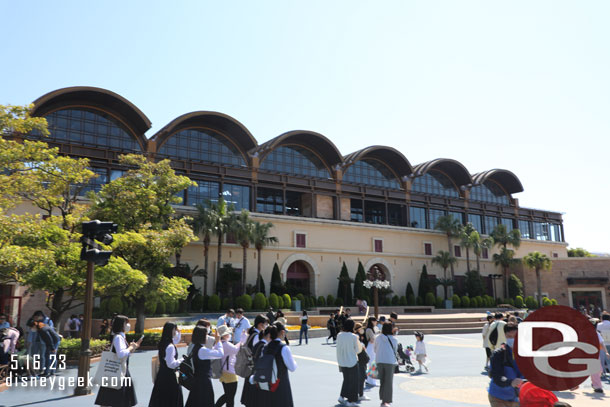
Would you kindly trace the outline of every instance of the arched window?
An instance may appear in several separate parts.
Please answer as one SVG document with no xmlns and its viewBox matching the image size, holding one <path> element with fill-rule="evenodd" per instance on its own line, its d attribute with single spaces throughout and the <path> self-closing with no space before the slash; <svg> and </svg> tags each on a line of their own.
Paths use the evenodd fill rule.
<svg viewBox="0 0 610 407">
<path fill-rule="evenodd" d="M 56 140 L 97 147 L 104 147 L 115 149 L 137 151 L 141 151 L 141 147 L 135 138 L 130 134 L 129 130 L 116 119 L 108 114 L 98 110 L 83 108 L 70 108 L 52 112 L 45 116 L 47 120 L 51 138 Z"/>
<path fill-rule="evenodd" d="M 220 134 L 211 130 L 195 129 L 184 129 L 169 137 L 159 150 L 157 154 L 178 159 L 216 163 L 238 166 L 245 166 L 246 164 L 244 159 L 238 148 L 231 143 L 227 138 Z"/>
<path fill-rule="evenodd" d="M 392 172 L 386 165 L 379 161 L 372 159 L 362 159 L 349 166 L 343 176 L 343 181 L 348 183 L 361 184 L 392 189 L 401 189 L 401 186 L 395 175 Z"/>
<path fill-rule="evenodd" d="M 424 174 L 414 179 L 412 187 L 412 191 L 427 194 L 434 195 L 457 198 L 459 197 L 459 193 L 455 185 L 451 179 L 441 171 L 435 170 L 431 170 Z"/>
<path fill-rule="evenodd" d="M 472 186 L 470 193 L 470 200 L 475 201 L 486 202 L 501 205 L 509 205 L 510 202 L 507 194 L 502 187 L 493 181 L 487 179 L 482 185 Z"/>
<path fill-rule="evenodd" d="M 303 147 L 296 145 L 283 145 L 276 148 L 265 156 L 260 166 L 260 169 L 294 175 L 299 175 L 326 179 L 331 178 L 329 171 L 321 159 L 316 156 L 313 152 Z"/>
</svg>

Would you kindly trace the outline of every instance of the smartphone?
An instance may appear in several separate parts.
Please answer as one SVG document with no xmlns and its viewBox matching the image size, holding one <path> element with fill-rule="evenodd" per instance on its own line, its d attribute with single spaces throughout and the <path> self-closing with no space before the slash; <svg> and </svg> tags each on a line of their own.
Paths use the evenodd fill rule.
<svg viewBox="0 0 610 407">
<path fill-rule="evenodd" d="M 139 339 L 138 342 L 143 340 L 144 336 L 143 334 Z"/>
</svg>

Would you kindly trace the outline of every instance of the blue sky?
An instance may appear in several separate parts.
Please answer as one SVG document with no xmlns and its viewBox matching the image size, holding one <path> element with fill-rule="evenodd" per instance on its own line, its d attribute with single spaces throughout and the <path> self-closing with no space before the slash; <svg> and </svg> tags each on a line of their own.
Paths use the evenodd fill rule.
<svg viewBox="0 0 610 407">
<path fill-rule="evenodd" d="M 178 115 L 195 110 L 212 110 L 227 113 L 243 123 L 261 143 L 288 130 L 305 129 L 319 132 L 330 138 L 344 155 L 371 144 L 389 145 L 401 150 L 413 165 L 438 157 L 456 158 L 473 173 L 492 168 L 508 168 L 519 176 L 526 191 L 516 195 L 522 206 L 565 212 L 565 235 L 571 246 L 610 253 L 609 182 L 610 83 L 609 2 L 603 1 L 395 1 L 175 1 L 71 1 L 4 1 L 0 1 L 2 50 L 0 103 L 27 104 L 48 91 L 67 86 L 86 85 L 110 89 L 135 103 L 153 122 L 149 137 Z"/>
</svg>

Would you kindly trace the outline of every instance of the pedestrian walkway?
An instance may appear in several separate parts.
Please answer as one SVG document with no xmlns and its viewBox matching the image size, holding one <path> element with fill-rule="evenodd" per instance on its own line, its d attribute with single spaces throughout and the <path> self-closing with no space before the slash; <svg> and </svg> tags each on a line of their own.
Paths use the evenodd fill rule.
<svg viewBox="0 0 610 407">
<path fill-rule="evenodd" d="M 480 334 L 465 334 L 461 335 L 426 335 L 426 345 L 431 360 L 430 373 L 413 375 L 404 373 L 397 375 L 394 382 L 394 407 L 465 407 L 488 406 L 486 389 L 490 379 L 481 372 L 485 357 L 480 341 Z M 342 378 L 337 366 L 334 346 L 325 344 L 325 339 L 310 339 L 309 345 L 291 346 L 298 366 L 297 372 L 291 373 L 290 378 L 296 407 L 336 407 Z M 0 407 L 16 406 L 55 407 L 75 407 L 92 406 L 96 396 L 72 397 L 73 389 L 51 391 L 48 386 L 44 389 L 30 389 L 12 388 L 0 393 Z M 147 351 L 134 353 L 130 359 L 130 366 L 140 406 L 147 406 L 152 389 L 150 361 L 156 351 Z M 606 395 L 594 393 L 588 380 L 575 392 L 562 392 L 557 395 L 575 407 L 610 405 L 610 383 L 604 382 Z M 375 407 L 379 405 L 378 387 L 366 391 L 371 400 L 360 403 L 362 407 Z M 413 336 L 401 336 L 397 338 L 402 345 L 414 344 Z M 213 380 L 216 399 L 222 394 L 222 387 L 218 381 Z M 68 369 L 60 374 L 64 377 L 76 375 L 76 369 Z M 242 379 L 240 379 L 236 401 L 241 394 Z M 179 348 L 179 354 L 185 353 L 185 348 Z"/>
</svg>

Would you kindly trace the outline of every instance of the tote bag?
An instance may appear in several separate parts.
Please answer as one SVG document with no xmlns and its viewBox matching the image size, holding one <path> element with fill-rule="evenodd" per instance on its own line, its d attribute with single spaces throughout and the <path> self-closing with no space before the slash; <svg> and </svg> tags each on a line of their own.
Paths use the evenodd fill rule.
<svg viewBox="0 0 610 407">
<path fill-rule="evenodd" d="M 152 382 L 155 383 L 156 377 L 160 368 L 160 364 L 158 355 L 152 357 L 151 362 L 151 368 Z"/>
<path fill-rule="evenodd" d="M 126 373 L 127 367 L 126 365 L 128 356 L 121 360 L 116 353 L 111 351 L 114 344 L 111 347 L 110 351 L 103 351 L 101 357 L 93 382 L 97 384 L 101 387 L 105 387 L 113 389 L 118 389 L 122 388 L 122 383 Z"/>
</svg>

